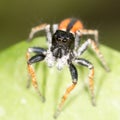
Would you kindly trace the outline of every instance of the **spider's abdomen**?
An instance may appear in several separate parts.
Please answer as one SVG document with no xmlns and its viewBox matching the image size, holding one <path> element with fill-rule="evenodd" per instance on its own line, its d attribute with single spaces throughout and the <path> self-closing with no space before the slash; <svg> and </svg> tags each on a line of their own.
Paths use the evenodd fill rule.
<svg viewBox="0 0 120 120">
<path fill-rule="evenodd" d="M 64 20 L 59 24 L 59 28 L 57 29 L 62 30 L 74 33 L 78 30 L 85 28 L 84 27 L 81 21 L 75 18 L 69 18 Z"/>
</svg>

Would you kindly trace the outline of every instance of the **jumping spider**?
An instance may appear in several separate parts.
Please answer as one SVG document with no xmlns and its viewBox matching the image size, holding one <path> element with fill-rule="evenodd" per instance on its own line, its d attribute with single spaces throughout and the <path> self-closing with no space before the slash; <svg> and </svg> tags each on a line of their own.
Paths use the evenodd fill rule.
<svg viewBox="0 0 120 120">
<path fill-rule="evenodd" d="M 87 67 L 90 71 L 88 78 L 89 80 L 89 88 L 91 93 L 93 106 L 95 104 L 94 99 L 94 80 L 93 82 L 94 74 L 94 67 L 92 63 L 85 59 L 80 57 L 86 50 L 89 45 L 91 45 L 92 48 L 95 52 L 106 70 L 107 71 L 109 71 L 109 69 L 98 47 L 98 32 L 99 31 L 95 30 L 84 29 L 84 27 L 81 21 L 77 19 L 73 18 L 69 18 L 64 20 L 58 25 L 59 24 L 53 24 L 53 33 L 51 33 L 49 24 L 44 24 L 37 26 L 33 28 L 32 29 L 29 36 L 29 39 L 32 39 L 35 33 L 39 32 L 37 31 L 45 30 L 48 44 L 48 48 L 47 50 L 43 48 L 39 47 L 32 47 L 28 48 L 27 55 L 27 59 L 28 71 L 32 79 L 32 83 L 34 87 L 41 97 L 43 101 L 44 99 L 44 98 L 41 94 L 38 88 L 38 85 L 36 79 L 35 72 L 32 66 L 33 63 L 39 62 L 43 60 L 47 63 L 49 67 L 56 65 L 57 69 L 60 70 L 66 65 L 68 65 L 72 79 L 72 84 L 67 88 L 65 93 L 63 96 L 61 101 L 55 114 L 55 117 L 57 117 L 60 112 L 63 105 L 68 95 L 75 87 L 77 83 L 78 79 L 78 75 L 76 67 L 75 68 L 74 63 Z M 81 40 L 81 36 L 83 36 L 84 35 L 92 35 L 94 36 L 94 40 L 91 40 L 89 37 L 81 46 L 80 44 Z M 30 58 L 30 53 L 36 53 L 36 55 L 31 57 Z"/>
</svg>

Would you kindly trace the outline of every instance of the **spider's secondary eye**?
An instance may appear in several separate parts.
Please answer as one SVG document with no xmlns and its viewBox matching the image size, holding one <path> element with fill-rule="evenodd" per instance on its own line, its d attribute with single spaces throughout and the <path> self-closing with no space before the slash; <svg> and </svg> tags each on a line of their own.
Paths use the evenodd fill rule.
<svg viewBox="0 0 120 120">
<path fill-rule="evenodd" d="M 67 40 L 65 39 L 61 40 L 64 42 L 67 42 Z"/>
<path fill-rule="evenodd" d="M 62 41 L 62 39 L 60 38 L 55 39 L 58 41 Z"/>
</svg>

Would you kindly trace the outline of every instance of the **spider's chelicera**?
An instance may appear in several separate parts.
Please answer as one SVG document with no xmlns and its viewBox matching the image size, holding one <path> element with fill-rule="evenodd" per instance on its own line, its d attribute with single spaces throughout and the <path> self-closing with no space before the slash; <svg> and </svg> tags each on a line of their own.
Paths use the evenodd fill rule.
<svg viewBox="0 0 120 120">
<path fill-rule="evenodd" d="M 34 63 L 39 62 L 43 60 L 45 60 L 49 67 L 56 65 L 59 71 L 60 70 L 66 65 L 68 65 L 72 80 L 72 84 L 67 88 L 65 94 L 64 94 L 56 112 L 54 117 L 57 117 L 69 93 L 73 90 L 77 83 L 78 79 L 78 75 L 77 70 L 74 64 L 82 65 L 83 66 L 87 67 L 90 71 L 89 76 L 88 74 L 89 88 L 91 93 L 93 106 L 94 104 L 95 106 L 94 95 L 94 83 L 93 79 L 94 75 L 94 68 L 92 63 L 87 60 L 83 58 L 81 58 L 81 53 L 82 55 L 89 45 L 91 45 L 92 48 L 95 52 L 106 70 L 107 71 L 109 71 L 109 69 L 98 47 L 98 32 L 99 31 L 95 30 L 84 29 L 82 22 L 80 20 L 74 18 L 70 18 L 63 20 L 59 25 L 57 24 L 53 24 L 53 33 L 51 33 L 49 24 L 44 24 L 37 26 L 33 28 L 32 29 L 30 34 L 29 39 L 32 39 L 35 33 L 42 30 L 45 30 L 48 44 L 48 48 L 47 50 L 43 48 L 39 47 L 32 47 L 28 48 L 27 55 L 28 71 L 32 79 L 32 83 L 38 93 L 41 97 L 44 102 L 44 97 L 42 96 L 40 91 L 38 88 L 37 80 L 36 79 L 35 72 L 32 65 Z M 84 35 L 92 35 L 94 36 L 94 40 L 91 40 L 89 37 L 81 46 L 81 37 Z M 33 52 L 37 54 L 36 55 L 31 57 L 29 54 Z"/>
</svg>

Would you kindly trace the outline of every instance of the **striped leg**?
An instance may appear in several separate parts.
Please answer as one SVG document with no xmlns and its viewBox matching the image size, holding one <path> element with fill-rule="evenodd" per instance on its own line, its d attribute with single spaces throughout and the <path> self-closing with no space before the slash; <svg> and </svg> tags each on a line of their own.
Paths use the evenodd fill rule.
<svg viewBox="0 0 120 120">
<path fill-rule="evenodd" d="M 41 55 L 46 55 L 46 50 L 44 48 L 38 47 L 29 47 L 28 50 L 27 55 L 29 55 L 29 57 L 27 57 L 27 60 L 31 59 L 30 58 L 30 53 L 33 53 Z M 30 74 L 28 77 L 30 77 L 28 79 L 27 88 L 31 87 L 30 86 L 31 80 Z"/>
<path fill-rule="evenodd" d="M 44 60 L 45 56 L 44 54 L 39 54 L 36 55 L 30 58 L 30 53 L 31 51 L 37 53 L 39 49 L 39 53 L 41 53 L 42 50 L 43 52 L 43 53 L 46 51 L 43 51 L 44 50 L 36 47 L 32 47 L 34 48 L 29 48 L 27 54 L 26 53 L 27 62 L 28 72 L 29 74 L 32 79 L 32 83 L 35 89 L 41 98 L 41 99 L 44 103 L 45 99 L 42 95 L 39 89 L 38 88 L 38 84 L 36 78 L 35 72 L 33 67 L 32 64 L 40 61 Z"/>
<path fill-rule="evenodd" d="M 99 44 L 98 35 L 98 30 L 94 30 L 90 29 L 92 30 L 88 29 L 81 29 L 80 32 L 82 35 L 94 35 L 94 39 L 98 47 Z"/>
<path fill-rule="evenodd" d="M 29 36 L 29 40 L 28 38 L 29 41 L 33 38 L 34 34 L 35 34 L 40 31 L 45 30 L 45 29 L 48 24 L 44 23 L 46 24 L 41 24 L 32 28 L 30 33 Z"/>
<path fill-rule="evenodd" d="M 90 72 L 88 78 L 89 76 L 89 87 L 91 94 L 92 101 L 92 105 L 96 106 L 95 105 L 94 92 L 94 79 L 93 81 L 94 77 L 94 66 L 92 65 L 93 64 L 88 61 L 84 59 L 80 58 L 79 58 L 75 60 L 76 63 L 84 66 L 88 68 L 89 68 Z"/>
<path fill-rule="evenodd" d="M 82 45 L 78 50 L 78 56 L 79 56 L 87 49 L 88 45 L 91 45 L 92 48 L 97 55 L 101 62 L 106 71 L 109 72 L 110 71 L 109 67 L 108 67 L 106 62 L 103 56 L 103 54 L 102 54 L 97 46 L 96 42 L 90 39 L 89 39 L 84 43 Z"/>
<path fill-rule="evenodd" d="M 46 34 L 46 36 L 48 44 L 48 46 L 49 50 L 52 44 L 52 36 L 50 30 L 50 25 L 45 23 L 46 24 L 42 24 L 32 28 L 30 34 L 29 33 L 29 37 L 28 41 L 30 41 L 36 33 L 40 31 L 45 30 Z"/>
<path fill-rule="evenodd" d="M 65 101 L 66 101 L 67 98 L 70 93 L 75 87 L 77 83 L 78 77 L 77 71 L 74 65 L 72 63 L 69 65 L 69 69 L 72 77 L 72 83 L 66 90 L 62 98 L 57 110 L 54 115 L 54 118 L 57 118 L 60 113 Z"/>
</svg>

